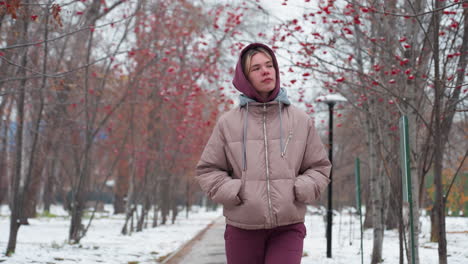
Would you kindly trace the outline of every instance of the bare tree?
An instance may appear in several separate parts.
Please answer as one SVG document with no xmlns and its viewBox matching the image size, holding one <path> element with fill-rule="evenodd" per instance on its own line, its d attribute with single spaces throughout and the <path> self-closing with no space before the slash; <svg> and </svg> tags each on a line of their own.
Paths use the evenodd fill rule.
<svg viewBox="0 0 468 264">
<path fill-rule="evenodd" d="M 13 186 L 12 191 L 13 201 L 11 205 L 10 230 L 8 243 L 6 253 L 9 256 L 15 252 L 18 232 L 21 225 L 22 213 L 23 208 L 24 190 L 22 184 L 21 186 L 23 166 L 23 142 L 24 124 L 25 102 L 26 84 L 27 80 L 23 79 L 20 83 L 19 90 L 16 100 L 17 110 L 17 121 L 15 145 L 15 167 L 14 174 L 12 178 Z M 20 20 L 15 23 L 18 30 L 21 34 L 21 42 L 27 42 L 27 38 L 29 26 L 29 21 L 25 20 Z M 27 47 L 23 49 L 21 59 L 21 68 L 18 69 L 18 75 L 22 76 L 26 76 L 26 68 L 28 65 L 28 49 Z M 29 14 L 27 6 L 24 11 L 26 16 Z M 26 0 L 26 4 L 30 3 Z"/>
</svg>

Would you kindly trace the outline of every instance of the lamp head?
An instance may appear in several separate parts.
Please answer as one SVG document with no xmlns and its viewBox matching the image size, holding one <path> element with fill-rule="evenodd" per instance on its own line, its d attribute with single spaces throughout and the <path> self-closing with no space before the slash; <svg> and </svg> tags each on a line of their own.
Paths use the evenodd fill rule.
<svg viewBox="0 0 468 264">
<path fill-rule="evenodd" d="M 347 100 L 346 98 L 339 94 L 335 94 L 330 94 L 317 97 L 316 100 L 318 102 L 327 103 L 325 104 L 333 105 L 340 102 L 346 102 Z"/>
</svg>

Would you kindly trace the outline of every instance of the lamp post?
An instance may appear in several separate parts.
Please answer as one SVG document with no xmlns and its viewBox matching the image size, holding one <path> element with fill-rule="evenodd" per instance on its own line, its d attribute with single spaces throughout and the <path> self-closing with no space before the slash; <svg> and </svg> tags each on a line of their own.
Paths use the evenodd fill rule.
<svg viewBox="0 0 468 264">
<path fill-rule="evenodd" d="M 328 136 L 329 144 L 329 159 L 332 164 L 333 165 L 333 110 L 335 104 L 339 102 L 343 102 L 348 101 L 344 97 L 338 94 L 329 94 L 331 95 L 319 96 L 317 99 L 318 102 L 324 103 L 328 105 L 329 113 L 329 132 Z M 333 211 L 332 203 L 332 182 L 333 166 L 330 172 L 330 182 L 328 186 L 328 198 L 327 221 L 326 235 L 327 239 L 327 258 L 332 258 L 332 209 Z"/>
</svg>

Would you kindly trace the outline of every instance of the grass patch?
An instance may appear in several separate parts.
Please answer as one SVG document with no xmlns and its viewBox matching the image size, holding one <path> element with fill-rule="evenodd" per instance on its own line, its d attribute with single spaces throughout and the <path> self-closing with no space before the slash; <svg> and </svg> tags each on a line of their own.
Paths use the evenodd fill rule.
<svg viewBox="0 0 468 264">
<path fill-rule="evenodd" d="M 94 215 L 93 219 L 109 219 L 111 218 L 109 214 L 110 213 L 96 212 Z M 85 219 L 89 220 L 91 218 L 92 214 L 92 210 L 85 210 L 82 217 Z"/>
<path fill-rule="evenodd" d="M 39 214 L 37 214 L 38 217 L 47 218 L 54 218 L 58 217 L 58 215 L 51 213 L 49 212 L 51 211 L 45 211 Z"/>
</svg>

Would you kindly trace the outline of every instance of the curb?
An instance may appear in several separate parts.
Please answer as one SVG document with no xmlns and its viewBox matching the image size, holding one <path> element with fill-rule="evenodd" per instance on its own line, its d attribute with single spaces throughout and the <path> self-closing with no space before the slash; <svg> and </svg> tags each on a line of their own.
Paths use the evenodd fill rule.
<svg viewBox="0 0 468 264">
<path fill-rule="evenodd" d="M 194 237 L 187 242 L 183 244 L 176 250 L 168 256 L 165 260 L 160 263 L 162 264 L 178 264 L 181 259 L 189 252 L 195 243 L 199 241 L 204 234 L 216 223 L 219 219 L 224 217 L 225 216 L 221 216 L 217 218 L 216 218 L 203 229 L 197 233 Z"/>
</svg>

